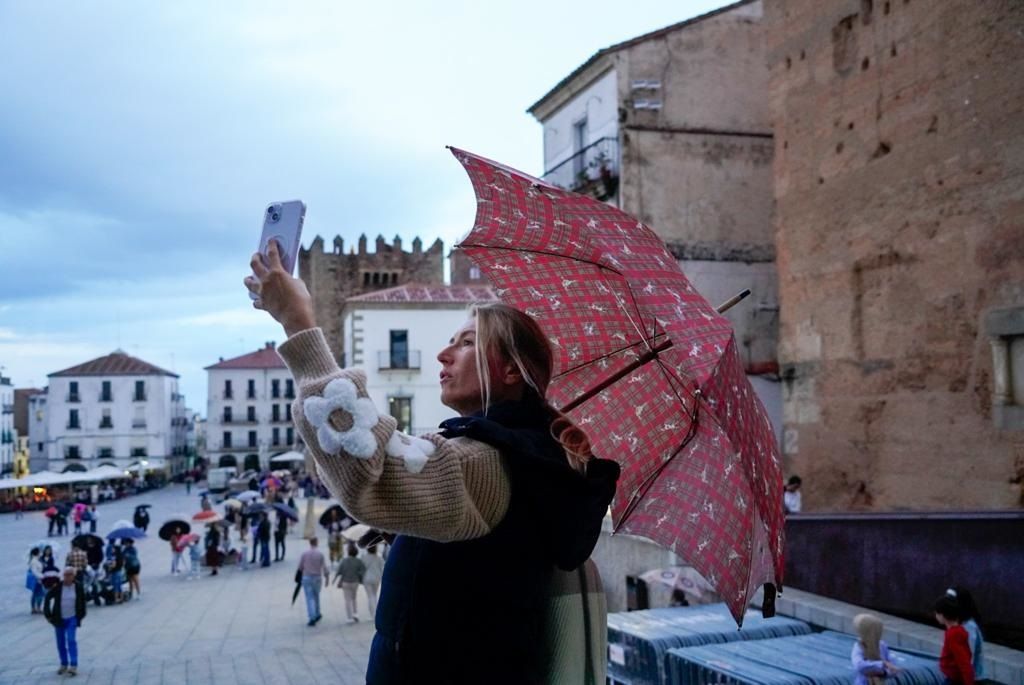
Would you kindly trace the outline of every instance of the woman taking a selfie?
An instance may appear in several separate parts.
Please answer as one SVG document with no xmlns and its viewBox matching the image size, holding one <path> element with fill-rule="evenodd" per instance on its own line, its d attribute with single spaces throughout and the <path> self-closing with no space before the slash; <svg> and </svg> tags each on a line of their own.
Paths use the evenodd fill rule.
<svg viewBox="0 0 1024 685">
<path fill-rule="evenodd" d="M 460 415 L 443 423 L 439 433 L 416 438 L 397 432 L 394 417 L 379 414 L 367 394 L 363 371 L 338 368 L 321 330 L 315 327 L 311 299 L 303 283 L 285 272 L 273 241 L 266 257 L 252 256 L 253 275 L 244 279 L 257 308 L 266 310 L 282 325 L 289 339 L 277 348 L 300 388 L 294 409 L 295 423 L 317 461 L 319 472 L 346 510 L 363 523 L 398 535 L 385 565 L 367 676 L 367 683 L 604 683 L 604 651 L 601 637 L 606 629 L 598 577 L 584 565 L 596 542 L 620 470 L 614 462 L 592 457 L 586 435 L 544 399 L 554 363 L 548 341 L 534 319 L 501 303 L 477 306 L 439 355 L 441 401 Z M 559 624 L 576 643 L 550 628 Z"/>
</svg>

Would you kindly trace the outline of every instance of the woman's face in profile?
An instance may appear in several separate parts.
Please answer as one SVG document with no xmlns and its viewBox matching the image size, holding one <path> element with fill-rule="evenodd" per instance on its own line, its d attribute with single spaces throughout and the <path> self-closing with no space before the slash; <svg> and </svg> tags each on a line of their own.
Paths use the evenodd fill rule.
<svg viewBox="0 0 1024 685">
<path fill-rule="evenodd" d="M 449 344 L 438 355 L 438 360 L 442 366 L 440 377 L 442 403 L 465 417 L 482 409 L 483 402 L 476 360 L 476 319 L 470 318 L 453 335 Z"/>
</svg>

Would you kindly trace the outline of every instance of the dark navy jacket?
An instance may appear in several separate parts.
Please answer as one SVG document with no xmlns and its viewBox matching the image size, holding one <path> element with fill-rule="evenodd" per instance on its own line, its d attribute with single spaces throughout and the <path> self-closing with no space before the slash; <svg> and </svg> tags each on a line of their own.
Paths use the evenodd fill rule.
<svg viewBox="0 0 1024 685">
<path fill-rule="evenodd" d="M 440 543 L 404 535 L 395 540 L 385 565 L 367 676 L 368 685 L 391 685 L 399 683 L 525 685 L 543 681 L 546 666 L 543 627 L 550 577 L 555 566 L 572 571 L 588 558 L 600 534 L 602 519 L 614 493 L 620 467 L 610 460 L 591 459 L 585 476 L 570 468 L 561 446 L 550 435 L 550 415 L 536 399 L 497 405 L 485 416 L 461 417 L 441 423 L 442 435 L 449 438 L 464 436 L 495 446 L 505 459 L 511 483 L 511 500 L 505 517 L 488 536 L 466 542 Z"/>
</svg>

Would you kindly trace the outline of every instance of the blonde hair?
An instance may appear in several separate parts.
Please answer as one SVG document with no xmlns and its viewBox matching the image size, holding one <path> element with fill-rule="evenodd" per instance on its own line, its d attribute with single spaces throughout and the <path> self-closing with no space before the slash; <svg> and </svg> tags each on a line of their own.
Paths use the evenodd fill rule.
<svg viewBox="0 0 1024 685">
<path fill-rule="evenodd" d="M 515 366 L 525 383 L 527 392 L 533 392 L 551 416 L 551 434 L 564 448 L 569 465 L 582 473 L 592 455 L 590 442 L 584 431 L 547 402 L 546 394 L 553 370 L 553 353 L 547 338 L 540 326 L 533 318 L 514 308 L 500 303 L 487 303 L 470 306 L 470 316 L 476 320 L 476 341 L 475 352 L 485 414 L 490 406 L 492 372 L 496 371 L 495 364 L 508 361 Z"/>
<path fill-rule="evenodd" d="M 853 624 L 862 645 L 865 659 L 869 660 L 876 661 L 881 659 L 880 650 L 880 642 L 883 630 L 883 623 L 878 617 L 871 614 L 863 613 L 854 617 Z"/>
</svg>

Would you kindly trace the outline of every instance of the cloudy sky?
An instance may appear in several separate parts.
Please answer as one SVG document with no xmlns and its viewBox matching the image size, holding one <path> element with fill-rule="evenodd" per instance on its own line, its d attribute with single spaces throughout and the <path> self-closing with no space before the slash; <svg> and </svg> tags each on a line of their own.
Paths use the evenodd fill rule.
<svg viewBox="0 0 1024 685">
<path fill-rule="evenodd" d="M 364 231 L 368 236 L 442 238 L 448 247 L 470 227 L 475 207 L 468 179 L 444 146 L 453 144 L 538 175 L 542 172 L 541 128 L 525 109 L 598 49 L 727 4 L 719 0 L 593 0 L 582 2 L 331 2 L 32 2 L 0 1 L 0 365 L 17 387 L 46 385 L 46 374 L 120 349 L 179 374 L 188 406 L 206 414 L 206 365 L 284 337 L 266 314 L 252 310 L 241 282 L 258 237 L 265 202 L 301 197 L 308 205 L 303 241 L 340 234 L 349 245 Z"/>
</svg>

